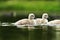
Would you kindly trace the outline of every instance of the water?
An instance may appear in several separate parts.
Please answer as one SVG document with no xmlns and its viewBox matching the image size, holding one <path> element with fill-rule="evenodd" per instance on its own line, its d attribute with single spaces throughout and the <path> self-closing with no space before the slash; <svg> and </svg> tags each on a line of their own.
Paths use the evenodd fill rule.
<svg viewBox="0 0 60 40">
<path fill-rule="evenodd" d="M 60 32 L 58 31 L 53 30 L 53 28 L 52 27 L 48 27 L 48 29 L 47 30 L 39 29 L 35 29 L 29 30 L 26 28 L 27 29 L 18 28 L 15 26 L 0 26 L 0 40 L 60 40 Z"/>
<path fill-rule="evenodd" d="M 5 26 L 0 26 L 0 40 L 60 40 L 60 31 L 55 31 L 54 29 L 56 28 L 48 27 L 47 26 L 47 31 L 45 28 L 41 29 L 38 29 L 42 27 L 37 28 L 36 26 L 37 29 L 28 30 L 27 28 L 23 29 L 24 28 L 18 28 L 15 26 L 7 26 L 3 25 Z M 31 11 L 27 12 L 27 15 L 25 10 L 25 12 L 21 11 L 20 13 L 20 11 L 16 13 L 18 14 L 15 16 L 15 14 L 10 14 L 12 13 L 8 14 L 4 14 L 6 13 L 5 11 L 3 16 L 2 14 L 0 17 L 0 21 L 3 22 L 12 22 L 10 23 L 15 22 L 21 19 L 27 18 L 28 14 L 28 13 Z M 56 16 L 51 16 L 53 15 L 51 14 L 48 19 L 49 21 L 59 18 L 60 19 L 59 17 L 55 17 L 57 16 L 58 16 L 59 15 L 53 14 L 56 15 Z M 39 18 L 41 17 L 41 13 L 40 15 L 41 12 L 39 10 L 39 14 L 36 14 L 36 17 Z M 52 12 L 53 13 L 59 13 L 57 12 Z M 32 11 L 34 14 L 35 12 L 34 10 L 34 12 Z M 24 14 L 21 14 L 22 13 Z M 51 13 L 51 12 L 50 12 L 50 13 Z"/>
<path fill-rule="evenodd" d="M 4 27 L 0 27 L 1 38 L 0 36 L 1 40 L 28 40 L 28 33 L 27 29 L 25 30 L 19 29 L 15 27 L 9 26 L 11 27 L 6 26 Z"/>
</svg>

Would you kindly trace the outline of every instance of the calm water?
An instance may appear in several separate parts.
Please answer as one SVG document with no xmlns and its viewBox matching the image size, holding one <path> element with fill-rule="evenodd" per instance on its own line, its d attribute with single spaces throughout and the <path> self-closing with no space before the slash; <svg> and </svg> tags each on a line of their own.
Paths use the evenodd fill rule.
<svg viewBox="0 0 60 40">
<path fill-rule="evenodd" d="M 55 31 L 50 28 L 48 28 L 48 31 L 45 31 L 41 29 L 35 29 L 31 30 L 18 28 L 14 26 L 9 26 L 11 27 L 5 26 L 7 27 L 1 26 L 0 27 L 0 40 L 60 40 L 60 32 Z"/>
<path fill-rule="evenodd" d="M 10 26 L 3 27 L 5 26 L 0 26 L 0 40 L 60 40 L 60 32 L 56 31 L 55 31 L 50 27 L 48 27 L 47 31 L 45 30 L 39 29 L 35 29 L 31 30 L 18 28 L 16 26 L 12 26 L 8 27 Z M 3 22 L 12 22 L 12 23 L 24 18 L 27 18 L 28 16 L 29 15 L 25 13 L 25 15 L 24 12 L 22 12 L 23 14 L 20 14 L 13 16 L 15 14 L 5 14 L 0 17 L 0 21 Z M 60 19 L 60 17 L 55 14 L 57 16 L 51 16 L 53 15 L 49 16 L 48 20 L 53 20 L 57 18 Z M 36 17 L 38 18 L 42 17 L 40 15 L 36 14 Z M 21 12 L 17 12 L 20 13 L 21 13 Z M 5 13 L 5 12 L 4 11 L 4 13 Z M 55 13 L 55 12 L 54 11 L 54 13 Z M 16 17 L 15 18 L 15 16 L 16 16 Z"/>
</svg>

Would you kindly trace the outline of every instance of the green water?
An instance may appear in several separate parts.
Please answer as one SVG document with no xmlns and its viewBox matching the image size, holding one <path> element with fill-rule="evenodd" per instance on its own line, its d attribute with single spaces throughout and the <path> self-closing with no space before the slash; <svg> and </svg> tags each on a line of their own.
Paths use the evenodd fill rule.
<svg viewBox="0 0 60 40">
<path fill-rule="evenodd" d="M 23 29 L 19 28 L 11 26 L 12 27 L 5 26 L 7 27 L 0 26 L 0 40 L 60 40 L 60 32 L 55 31 L 51 29 L 48 29 L 48 31 L 46 31 L 39 29 L 31 29 L 33 30 Z"/>
</svg>

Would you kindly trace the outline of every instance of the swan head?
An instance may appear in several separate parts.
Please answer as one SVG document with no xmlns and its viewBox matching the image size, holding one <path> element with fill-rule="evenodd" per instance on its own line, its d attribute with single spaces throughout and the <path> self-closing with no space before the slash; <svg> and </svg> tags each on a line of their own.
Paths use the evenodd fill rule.
<svg viewBox="0 0 60 40">
<path fill-rule="evenodd" d="M 30 19 L 34 19 L 35 17 L 36 16 L 32 13 L 30 13 L 28 17 Z"/>
<path fill-rule="evenodd" d="M 48 14 L 46 13 L 45 12 L 42 16 L 43 19 L 47 19 L 48 18 Z"/>
</svg>

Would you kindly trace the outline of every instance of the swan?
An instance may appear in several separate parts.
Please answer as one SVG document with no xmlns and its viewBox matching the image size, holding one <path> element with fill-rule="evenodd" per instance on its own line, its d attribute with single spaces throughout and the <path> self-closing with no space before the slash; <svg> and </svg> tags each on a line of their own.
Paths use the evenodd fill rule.
<svg viewBox="0 0 60 40">
<path fill-rule="evenodd" d="M 19 27 L 21 27 L 19 25 L 27 26 L 31 26 L 35 24 L 34 17 L 35 19 L 35 15 L 32 13 L 30 13 L 27 19 L 23 19 L 19 20 L 16 22 L 15 23 L 16 26 Z"/>
<path fill-rule="evenodd" d="M 36 19 L 37 25 L 45 24 L 48 23 L 47 17 L 48 19 L 48 14 L 47 13 L 43 13 L 42 18 L 38 18 Z"/>
<path fill-rule="evenodd" d="M 49 24 L 52 26 L 55 26 L 60 25 L 60 20 L 56 20 L 58 19 L 50 21 L 46 24 L 50 25 Z"/>
<path fill-rule="evenodd" d="M 53 27 L 53 26 L 57 29 L 55 30 L 60 30 L 60 20 L 56 20 L 58 19 L 50 21 L 46 24 Z"/>
</svg>

